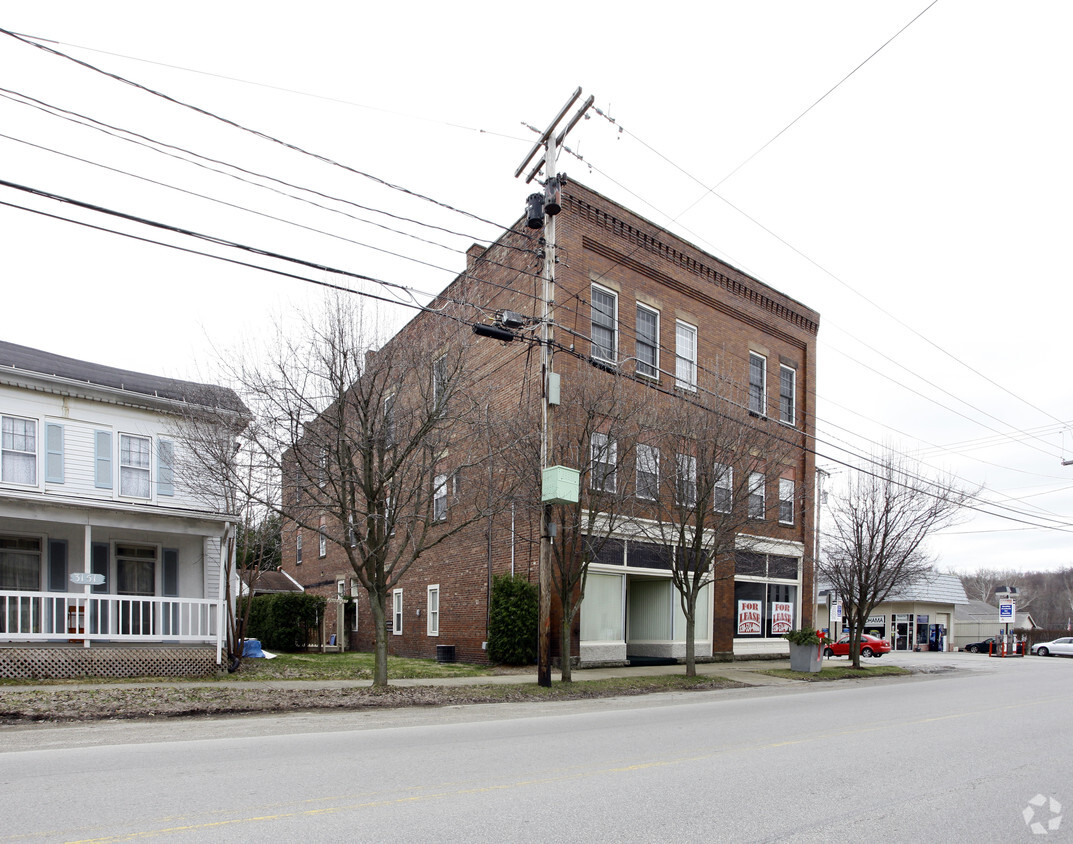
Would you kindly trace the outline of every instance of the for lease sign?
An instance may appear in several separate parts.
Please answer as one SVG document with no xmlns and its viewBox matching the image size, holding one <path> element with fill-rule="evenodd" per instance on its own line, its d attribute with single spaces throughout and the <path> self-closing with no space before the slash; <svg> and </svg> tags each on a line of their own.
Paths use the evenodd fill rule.
<svg viewBox="0 0 1073 844">
<path fill-rule="evenodd" d="M 738 635 L 759 635 L 762 631 L 761 601 L 754 601 L 738 600 L 738 616 L 737 631 Z"/>
<path fill-rule="evenodd" d="M 781 635 L 790 631 L 792 624 L 792 604 L 788 602 L 772 602 L 772 635 Z"/>
</svg>

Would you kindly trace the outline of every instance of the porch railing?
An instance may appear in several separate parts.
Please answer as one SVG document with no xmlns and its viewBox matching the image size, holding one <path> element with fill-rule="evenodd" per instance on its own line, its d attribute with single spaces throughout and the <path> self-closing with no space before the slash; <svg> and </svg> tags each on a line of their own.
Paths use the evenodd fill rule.
<svg viewBox="0 0 1073 844">
<path fill-rule="evenodd" d="M 214 642 L 217 636 L 219 611 L 216 600 L 183 598 L 21 591 L 0 591 L 0 641 L 115 641 L 138 642 Z"/>
</svg>

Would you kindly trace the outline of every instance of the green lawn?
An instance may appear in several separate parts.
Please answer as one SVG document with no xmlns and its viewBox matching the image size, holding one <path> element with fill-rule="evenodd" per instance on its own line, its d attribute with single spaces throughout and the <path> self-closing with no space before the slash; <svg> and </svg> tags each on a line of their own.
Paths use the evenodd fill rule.
<svg viewBox="0 0 1073 844">
<path fill-rule="evenodd" d="M 273 659 L 244 659 L 238 672 L 226 676 L 232 680 L 290 680 L 373 679 L 374 654 L 362 652 L 324 653 L 279 654 Z M 439 663 L 435 660 L 392 657 L 388 658 L 388 679 L 422 679 L 446 677 L 476 677 L 496 674 L 494 668 L 457 663 Z"/>
<path fill-rule="evenodd" d="M 831 681 L 835 680 L 867 678 L 882 676 L 903 676 L 913 673 L 905 669 L 891 665 L 867 665 L 858 670 L 849 665 L 824 665 L 819 673 L 793 671 L 789 669 L 770 669 L 756 672 L 776 677 L 813 682 Z"/>
</svg>

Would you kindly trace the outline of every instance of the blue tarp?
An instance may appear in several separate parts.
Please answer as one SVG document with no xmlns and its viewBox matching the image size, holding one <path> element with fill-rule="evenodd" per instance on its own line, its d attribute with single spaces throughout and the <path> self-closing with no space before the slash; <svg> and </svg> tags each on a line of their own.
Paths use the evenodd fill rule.
<svg viewBox="0 0 1073 844">
<path fill-rule="evenodd" d="M 265 655 L 261 647 L 260 641 L 255 639 L 247 639 L 244 643 L 243 658 L 265 658 Z"/>
</svg>

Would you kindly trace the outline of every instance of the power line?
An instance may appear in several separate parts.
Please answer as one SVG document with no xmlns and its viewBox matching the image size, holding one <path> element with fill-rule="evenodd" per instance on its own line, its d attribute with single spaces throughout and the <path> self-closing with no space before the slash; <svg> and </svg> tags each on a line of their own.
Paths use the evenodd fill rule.
<svg viewBox="0 0 1073 844">
<path fill-rule="evenodd" d="M 528 139 L 504 133 L 424 116 L 356 102 L 349 100 L 228 75 L 101 49 L 23 33 L 11 33 L 30 42 L 44 42 L 171 69 L 299 96 L 414 120 L 426 122 L 489 136 L 528 143 Z"/>
<path fill-rule="evenodd" d="M 328 156 L 313 152 L 200 107 L 186 102 L 114 73 L 107 71 L 48 46 L 20 36 L 9 30 L 0 27 L 0 32 L 23 43 L 54 55 L 97 73 L 166 101 L 264 140 L 367 179 L 380 185 L 498 228 L 506 228 L 496 223 L 400 185 L 392 183 L 375 175 L 335 160 Z"/>
</svg>

